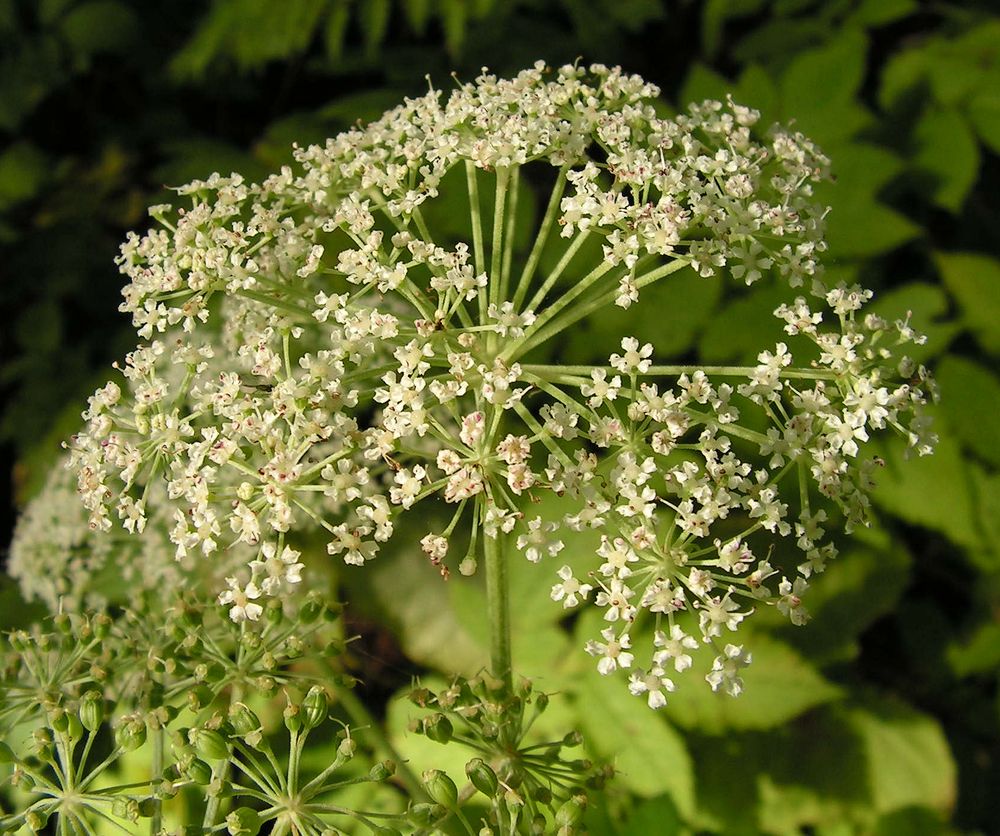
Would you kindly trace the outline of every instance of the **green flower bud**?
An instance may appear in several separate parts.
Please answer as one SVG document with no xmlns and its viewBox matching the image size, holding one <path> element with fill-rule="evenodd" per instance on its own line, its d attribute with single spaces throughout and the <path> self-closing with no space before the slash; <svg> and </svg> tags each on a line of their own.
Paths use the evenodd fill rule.
<svg viewBox="0 0 1000 836">
<path fill-rule="evenodd" d="M 283 712 L 284 724 L 289 731 L 295 733 L 301 729 L 303 720 L 299 704 L 291 703 L 284 708 Z"/>
<path fill-rule="evenodd" d="M 49 721 L 51 728 L 58 732 L 63 733 L 67 731 L 69 723 L 68 716 L 63 707 L 57 707 L 50 712 Z"/>
<path fill-rule="evenodd" d="M 569 748 L 573 748 L 581 745 L 584 741 L 583 735 L 578 731 L 574 731 L 567 733 L 562 740 L 562 745 Z"/>
<path fill-rule="evenodd" d="M 160 804 L 159 798 L 154 797 L 148 797 L 138 801 L 138 810 L 140 818 L 150 818 L 155 814 Z"/>
<path fill-rule="evenodd" d="M 299 621 L 304 624 L 310 624 L 314 622 L 321 616 L 323 608 L 322 600 L 318 597 L 310 596 L 302 605 L 299 610 Z"/>
<path fill-rule="evenodd" d="M 223 735 L 212 729 L 200 728 L 194 731 L 192 741 L 199 755 L 206 760 L 224 760 L 229 758 L 230 754 L 229 746 Z"/>
<path fill-rule="evenodd" d="M 369 772 L 369 778 L 374 781 L 384 781 L 396 773 L 396 765 L 394 761 L 387 759 L 374 765 Z"/>
<path fill-rule="evenodd" d="M 142 746 L 145 742 L 147 733 L 145 722 L 141 719 L 134 717 L 123 722 L 116 728 L 115 735 L 116 744 L 126 751 L 132 751 Z"/>
<path fill-rule="evenodd" d="M 137 822 L 139 817 L 139 807 L 138 802 L 134 799 L 120 796 L 113 799 L 112 807 L 112 813 L 117 817 L 133 822 Z"/>
<path fill-rule="evenodd" d="M 95 638 L 101 640 L 105 639 L 109 635 L 112 624 L 111 618 L 104 614 L 99 614 L 92 619 L 91 626 Z"/>
<path fill-rule="evenodd" d="M 103 722 L 104 716 L 104 701 L 102 696 L 99 692 L 91 690 L 86 693 L 82 699 L 80 704 L 79 713 L 80 720 L 85 729 L 91 732 L 95 732 L 99 729 Z"/>
<path fill-rule="evenodd" d="M 188 778 L 198 785 L 208 785 L 212 779 L 212 771 L 208 764 L 202 760 L 194 758 L 184 767 L 184 772 Z"/>
<path fill-rule="evenodd" d="M 246 705 L 240 702 L 231 706 L 229 713 L 229 719 L 236 734 L 243 736 L 255 732 L 261 728 L 261 722 L 258 716 Z"/>
<path fill-rule="evenodd" d="M 303 702 L 303 721 L 306 729 L 314 729 L 327 719 L 329 704 L 325 689 L 318 685 L 311 687 Z"/>
<path fill-rule="evenodd" d="M 68 614 L 64 613 L 59 613 L 53 617 L 53 623 L 58 631 L 64 634 L 69 634 L 72 629 L 72 623 Z"/>
<path fill-rule="evenodd" d="M 352 737 L 345 737 L 338 746 L 338 755 L 346 760 L 350 759 L 354 756 L 356 749 L 356 744 Z"/>
<path fill-rule="evenodd" d="M 268 602 L 265 608 L 265 619 L 272 625 L 277 625 L 281 623 L 284 617 L 283 603 L 277 598 L 271 598 Z"/>
<path fill-rule="evenodd" d="M 71 741 L 76 741 L 82 738 L 84 729 L 78 716 L 75 714 L 66 714 L 67 720 L 67 735 Z"/>
<path fill-rule="evenodd" d="M 565 801 L 556 812 L 555 820 L 556 824 L 562 827 L 571 827 L 580 822 L 582 818 L 587 805 L 587 797 L 581 794 L 577 794 Z"/>
<path fill-rule="evenodd" d="M 446 744 L 453 738 L 453 726 L 451 722 L 445 715 L 438 713 L 426 719 L 424 725 L 424 733 L 432 740 L 439 743 Z"/>
<path fill-rule="evenodd" d="M 255 836 L 260 827 L 260 817 L 258 813 L 252 809 L 247 807 L 240 807 L 229 814 L 226 818 L 226 825 L 229 833 L 233 836 Z"/>
<path fill-rule="evenodd" d="M 468 556 L 461 561 L 458 567 L 459 573 L 464 576 L 471 576 L 476 573 L 478 566 L 476 559 L 470 556 Z"/>
<path fill-rule="evenodd" d="M 454 809 L 457 804 L 458 791 L 454 781 L 443 771 L 436 769 L 432 769 L 423 772 L 423 781 L 430 797 L 436 802 L 449 809 Z"/>
<path fill-rule="evenodd" d="M 447 814 L 447 810 L 439 804 L 425 803 L 417 803 L 411 805 L 407 813 L 407 818 L 414 824 L 420 827 L 429 827 L 433 825 Z"/>
<path fill-rule="evenodd" d="M 490 798 L 496 797 L 499 787 L 498 779 L 493 769 L 480 758 L 475 758 L 466 763 L 466 774 L 473 785 L 483 794 Z"/>
</svg>

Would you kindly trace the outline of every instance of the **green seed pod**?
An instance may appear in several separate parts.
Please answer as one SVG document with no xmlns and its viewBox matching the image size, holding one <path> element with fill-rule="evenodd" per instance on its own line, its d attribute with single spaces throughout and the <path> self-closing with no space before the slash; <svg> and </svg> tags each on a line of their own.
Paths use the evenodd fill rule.
<svg viewBox="0 0 1000 836">
<path fill-rule="evenodd" d="M 140 818 L 151 818 L 160 806 L 160 800 L 156 797 L 148 797 L 138 801 L 138 810 Z"/>
<path fill-rule="evenodd" d="M 72 623 L 68 614 L 64 613 L 59 613 L 53 617 L 53 624 L 60 633 L 69 634 L 72 629 Z"/>
<path fill-rule="evenodd" d="M 196 784 L 204 786 L 209 784 L 212 779 L 212 771 L 208 764 L 202 760 L 195 758 L 188 763 L 184 769 L 186 776 Z"/>
<path fill-rule="evenodd" d="M 587 805 L 587 797 L 581 794 L 576 794 L 563 803 L 557 811 L 555 819 L 556 824 L 562 827 L 571 827 L 579 823 L 583 816 Z"/>
<path fill-rule="evenodd" d="M 199 755 L 206 760 L 224 760 L 229 758 L 230 754 L 229 746 L 225 738 L 217 731 L 206 728 L 200 728 L 194 731 L 193 743 Z"/>
<path fill-rule="evenodd" d="M 52 729 L 63 734 L 67 731 L 69 722 L 67 712 L 60 706 L 52 710 L 49 717 L 49 723 Z"/>
<path fill-rule="evenodd" d="M 234 836 L 255 836 L 259 830 L 260 826 L 260 817 L 258 813 L 252 809 L 247 807 L 240 807 L 229 814 L 226 818 L 226 824 L 228 832 Z"/>
<path fill-rule="evenodd" d="M 204 685 L 200 685 L 187 692 L 187 702 L 189 710 L 194 714 L 211 704 L 214 699 L 214 695 L 211 689 Z"/>
<path fill-rule="evenodd" d="M 12 763 L 17 759 L 12 749 L 4 742 L 0 740 L 0 763 L 6 764 L 7 763 Z"/>
<path fill-rule="evenodd" d="M 466 763 L 466 774 L 473 785 L 483 794 L 490 798 L 494 798 L 499 790 L 499 784 L 497 776 L 493 769 L 480 758 L 475 758 Z"/>
<path fill-rule="evenodd" d="M 321 615 L 324 607 L 321 599 L 317 597 L 309 597 L 302 605 L 299 610 L 299 621 L 304 624 L 310 624 L 316 621 Z"/>
<path fill-rule="evenodd" d="M 245 704 L 241 702 L 231 706 L 229 713 L 229 719 L 236 734 L 243 736 L 255 732 L 261 728 L 261 722 L 258 716 Z"/>
<path fill-rule="evenodd" d="M 78 715 L 74 713 L 72 714 L 67 714 L 67 735 L 71 741 L 76 741 L 82 738 L 84 729 Z"/>
<path fill-rule="evenodd" d="M 338 746 L 338 755 L 346 760 L 350 759 L 354 756 L 356 749 L 356 744 L 352 737 L 345 737 Z"/>
<path fill-rule="evenodd" d="M 578 731 L 574 731 L 567 733 L 562 740 L 562 745 L 569 748 L 573 748 L 581 745 L 584 741 L 583 735 Z"/>
<path fill-rule="evenodd" d="M 374 781 L 384 781 L 396 773 L 396 765 L 394 761 L 387 759 L 376 764 L 369 770 L 369 778 Z"/>
<path fill-rule="evenodd" d="M 284 708 L 283 713 L 284 723 L 289 732 L 296 733 L 302 728 L 303 719 L 301 710 L 299 704 L 291 703 Z"/>
<path fill-rule="evenodd" d="M 146 725 L 143 720 L 136 718 L 131 718 L 119 725 L 115 732 L 115 738 L 117 745 L 126 751 L 132 751 L 142 746 L 146 739 Z"/>
<path fill-rule="evenodd" d="M 438 713 L 426 719 L 424 726 L 424 733 L 433 741 L 443 744 L 447 744 L 453 738 L 453 726 L 451 722 L 445 715 Z"/>
<path fill-rule="evenodd" d="M 314 729 L 327 719 L 329 703 L 325 689 L 318 685 L 311 688 L 304 699 L 302 717 L 306 729 Z"/>
<path fill-rule="evenodd" d="M 95 732 L 99 729 L 103 722 L 104 716 L 104 701 L 102 696 L 99 692 L 92 690 L 86 693 L 81 701 L 79 711 L 79 717 L 82 724 L 89 732 Z"/>
<path fill-rule="evenodd" d="M 414 824 L 420 827 L 428 827 L 432 826 L 447 814 L 447 810 L 439 804 L 425 803 L 417 803 L 412 805 L 407 812 L 407 818 Z"/>
<path fill-rule="evenodd" d="M 284 617 L 283 603 L 277 598 L 271 598 L 268 602 L 265 608 L 265 619 L 272 625 L 277 625 L 281 623 Z"/>
<path fill-rule="evenodd" d="M 112 813 L 117 817 L 133 822 L 137 822 L 139 817 L 139 807 L 138 802 L 134 799 L 119 796 L 115 798 L 112 804 Z"/>
<path fill-rule="evenodd" d="M 443 771 L 436 769 L 432 769 L 423 772 L 423 780 L 428 793 L 433 800 L 450 810 L 456 808 L 458 793 L 454 781 Z"/>
<path fill-rule="evenodd" d="M 547 827 L 547 822 L 545 817 L 542 813 L 538 813 L 533 817 L 530 832 L 533 836 L 544 836 L 548 832 Z"/>
</svg>

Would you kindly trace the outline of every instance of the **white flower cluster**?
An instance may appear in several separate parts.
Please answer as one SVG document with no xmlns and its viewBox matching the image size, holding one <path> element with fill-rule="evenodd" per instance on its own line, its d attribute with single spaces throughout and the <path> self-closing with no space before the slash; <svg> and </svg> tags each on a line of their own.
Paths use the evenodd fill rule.
<svg viewBox="0 0 1000 836">
<path fill-rule="evenodd" d="M 892 352 L 915 337 L 909 327 L 863 312 L 870 293 L 855 287 L 826 287 L 819 263 L 825 210 L 810 202 L 828 162 L 803 136 L 776 128 L 758 133 L 756 112 L 731 103 L 707 102 L 671 119 L 656 115 L 654 86 L 605 66 L 547 69 L 540 64 L 508 81 L 485 74 L 446 97 L 435 90 L 321 146 L 295 149 L 296 163 L 258 185 L 216 175 L 179 189 L 191 206 L 154 208 L 160 227 L 124 243 L 119 265 L 129 280 L 123 305 L 144 341 L 126 358 L 124 390 L 112 382 L 94 394 L 72 449 L 92 527 L 107 530 L 116 515 L 129 530 L 143 531 L 153 483 L 164 483 L 177 557 L 243 552 L 247 559 L 220 596 L 234 620 L 257 619 L 264 599 L 300 583 L 302 564 L 286 539 L 305 526 L 326 530 L 328 553 L 354 566 L 366 563 L 392 537 L 398 516 L 433 498 L 453 507 L 451 523 L 420 541 L 429 561 L 447 576 L 450 544 L 461 536 L 460 572 L 474 572 L 482 538 L 502 538 L 536 563 L 560 555 L 563 529 L 600 531 L 600 572 L 580 580 L 566 564 L 551 597 L 571 608 L 593 597 L 609 625 L 587 648 L 603 673 L 628 670 L 631 690 L 657 708 L 700 644 L 717 646 L 710 685 L 737 694 L 748 655 L 736 644 L 719 644 L 759 605 L 773 605 L 797 624 L 807 619 L 802 593 L 837 551 L 823 536 L 828 509 L 843 512 L 849 525 L 864 522 L 872 466 L 860 453 L 871 432 L 892 428 L 927 453 L 924 370 Z M 651 346 L 626 336 L 603 368 L 530 365 L 528 355 L 588 315 L 637 302 L 642 288 L 685 267 L 751 284 L 766 277 L 791 289 L 777 312 L 789 340 L 761 353 L 755 367 L 714 369 L 656 366 Z M 465 183 L 470 211 L 463 240 L 438 240 L 422 209 L 446 184 Z M 541 183 L 552 185 L 530 252 L 514 252 L 518 196 Z M 573 496 L 576 510 L 557 520 L 522 512 L 542 490 Z M 646 666 L 637 665 L 630 637 L 638 622 L 656 627 Z M 777 546 L 773 564 L 766 544 L 782 538 L 799 548 L 798 561 Z"/>
</svg>

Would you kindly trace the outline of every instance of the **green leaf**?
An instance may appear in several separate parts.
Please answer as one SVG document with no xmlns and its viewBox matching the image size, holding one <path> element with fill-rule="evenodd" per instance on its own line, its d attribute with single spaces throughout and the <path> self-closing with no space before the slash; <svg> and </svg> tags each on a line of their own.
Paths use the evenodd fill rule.
<svg viewBox="0 0 1000 836">
<path fill-rule="evenodd" d="M 610 350 L 618 345 L 621 334 L 632 334 L 643 342 L 651 342 L 657 357 L 665 362 L 689 349 L 698 333 L 717 307 L 722 291 L 722 282 L 717 278 L 702 278 L 688 268 L 641 290 L 639 303 L 627 310 L 611 305 L 569 331 L 562 357 L 565 363 L 604 363 Z"/>
<path fill-rule="evenodd" d="M 754 730 L 774 728 L 817 706 L 839 698 L 842 691 L 825 679 L 806 661 L 786 644 L 761 634 L 755 634 L 744 638 L 744 648 L 752 653 L 753 661 L 743 674 L 745 684 L 744 693 L 735 698 L 721 692 L 713 692 L 701 678 L 690 674 L 678 678 L 677 689 L 668 699 L 664 712 L 671 720 L 684 729 L 715 735 L 732 730 Z M 702 654 L 701 662 L 707 670 L 710 654 Z"/>
<path fill-rule="evenodd" d="M 1000 667 L 1000 623 L 986 623 L 980 625 L 970 637 L 961 642 L 952 643 L 947 650 L 947 661 L 957 677 L 963 677 L 978 673 L 991 673 Z"/>
<path fill-rule="evenodd" d="M 961 330 L 961 326 L 952 318 L 947 318 L 950 304 L 947 294 L 940 286 L 921 282 L 912 282 L 894 288 L 888 292 L 876 294 L 870 305 L 870 311 L 892 322 L 904 319 L 909 315 L 912 326 L 928 339 L 923 345 L 906 345 L 906 354 L 918 362 L 924 362 L 946 351 L 952 339 Z"/>
<path fill-rule="evenodd" d="M 880 813 L 888 813 L 912 806 L 928 807 L 943 811 L 949 810 L 954 803 L 956 792 L 956 767 L 942 729 L 936 721 L 901 704 L 886 702 L 850 712 L 850 723 L 864 741 L 867 754 L 874 809 Z"/>
<path fill-rule="evenodd" d="M 384 41 L 389 22 L 391 10 L 390 0 L 367 0 L 361 5 L 360 16 L 360 25 L 364 38 L 367 54 L 371 57 L 375 55 L 380 44 Z"/>
<path fill-rule="evenodd" d="M 688 103 L 694 103 L 709 99 L 723 99 L 733 86 L 725 77 L 701 63 L 696 63 L 690 70 L 679 94 L 678 100 L 682 107 L 686 107 Z"/>
<path fill-rule="evenodd" d="M 21 141 L 6 148 L 0 155 L 0 209 L 4 209 L 11 205 L 34 197 L 50 175 L 50 164 L 45 154 L 33 145 L 25 141 Z"/>
<path fill-rule="evenodd" d="M 827 239 L 831 258 L 870 258 L 892 250 L 920 234 L 920 228 L 898 212 L 878 202 L 873 195 L 863 192 L 843 190 L 838 192 L 830 201 L 833 207 L 827 219 Z M 822 201 L 827 193 L 828 185 L 822 183 L 816 191 L 818 199 Z"/>
<path fill-rule="evenodd" d="M 703 5 L 701 30 L 703 51 L 706 56 L 712 57 L 717 53 L 722 41 L 724 26 L 733 19 L 744 17 L 757 13 L 764 4 L 764 0 L 708 0 Z"/>
<path fill-rule="evenodd" d="M 862 0 L 847 20 L 848 25 L 852 23 L 873 28 L 886 25 L 917 11 L 919 7 L 916 0 Z"/>
<path fill-rule="evenodd" d="M 430 0 L 403 0 L 403 9 L 409 24 L 414 31 L 419 36 L 424 36 L 429 19 L 430 13 Z"/>
<path fill-rule="evenodd" d="M 776 284 L 772 286 L 755 286 L 753 293 L 735 298 L 713 315 L 702 333 L 698 343 L 700 357 L 704 360 L 713 363 L 752 361 L 761 350 L 783 339 L 782 323 L 773 314 L 774 310 L 789 297 L 787 289 Z M 719 277 L 709 280 L 719 282 Z"/>
<path fill-rule="evenodd" d="M 623 830 L 619 831 L 622 836 L 647 836 L 654 833 L 658 836 L 678 836 L 686 831 L 684 824 L 676 805 L 669 796 L 660 796 L 642 802 L 636 805 Z"/>
<path fill-rule="evenodd" d="M 962 311 L 964 323 L 974 334 L 982 346 L 991 353 L 1000 355 L 1000 262 L 987 256 L 974 253 L 937 253 L 934 259 L 946 286 L 956 299 Z"/>
<path fill-rule="evenodd" d="M 939 442 L 932 456 L 906 456 L 903 444 L 892 438 L 882 446 L 885 465 L 875 476 L 877 485 L 872 497 L 877 504 L 905 520 L 943 533 L 954 542 L 970 548 L 977 547 L 980 537 L 969 485 L 969 478 L 959 446 L 943 428 L 939 428 Z"/>
<path fill-rule="evenodd" d="M 969 103 L 967 109 L 968 117 L 980 140 L 996 153 L 1000 153 L 1000 94 L 992 90 L 985 90 L 973 98 Z"/>
<path fill-rule="evenodd" d="M 343 56 L 347 30 L 350 19 L 350 0 L 332 0 L 324 29 L 324 42 L 327 53 L 332 61 L 339 62 Z"/>
<path fill-rule="evenodd" d="M 573 694 L 581 727 L 587 741 L 599 755 L 611 759 L 617 771 L 616 783 L 641 797 L 655 797 L 667 792 L 682 815 L 688 815 L 694 807 L 694 789 L 691 760 L 681 735 L 668 723 L 663 715 L 648 708 L 644 700 L 631 695 L 622 678 L 601 676 L 592 668 L 580 674 Z"/>
<path fill-rule="evenodd" d="M 467 22 L 467 13 L 465 0 L 440 0 L 442 20 L 445 36 L 445 41 L 449 54 L 453 56 L 460 54 L 462 45 L 464 41 Z"/>
<path fill-rule="evenodd" d="M 116 0 L 94 0 L 75 7 L 61 19 L 61 32 L 72 48 L 86 55 L 101 53 L 118 53 L 131 49 L 138 39 L 141 28 L 138 15 L 126 5 Z"/>
<path fill-rule="evenodd" d="M 784 71 L 779 85 L 786 118 L 794 115 L 797 119 L 805 115 L 811 116 L 828 108 L 833 104 L 851 101 L 858 90 L 864 75 L 866 53 L 868 45 L 867 38 L 860 30 L 848 29 L 837 34 L 821 47 L 801 53 L 792 61 Z"/>
<path fill-rule="evenodd" d="M 917 150 L 913 162 L 918 171 L 930 176 L 932 201 L 954 213 L 959 211 L 976 180 L 980 163 L 978 146 L 974 136 L 965 118 L 953 109 L 931 109 L 924 113 L 916 127 L 914 137 Z"/>
<path fill-rule="evenodd" d="M 1000 468 L 1000 379 L 983 366 L 973 361 L 954 355 L 948 355 L 940 362 L 935 373 L 942 390 L 941 412 L 951 427 L 957 439 L 969 447 L 984 460 Z"/>
</svg>

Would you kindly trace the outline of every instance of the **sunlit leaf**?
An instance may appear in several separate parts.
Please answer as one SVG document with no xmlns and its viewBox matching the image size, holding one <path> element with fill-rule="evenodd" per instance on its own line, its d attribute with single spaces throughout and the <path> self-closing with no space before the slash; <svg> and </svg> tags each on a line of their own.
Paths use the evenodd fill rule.
<svg viewBox="0 0 1000 836">
<path fill-rule="evenodd" d="M 936 721 L 899 703 L 884 702 L 850 712 L 850 723 L 863 740 L 867 753 L 874 808 L 882 814 L 912 806 L 929 807 L 943 811 L 952 808 L 956 792 L 956 767 L 943 732 Z"/>
<path fill-rule="evenodd" d="M 664 713 L 680 727 L 709 734 L 721 734 L 729 730 L 755 730 L 773 728 L 798 716 L 812 708 L 840 697 L 841 690 L 825 679 L 803 658 L 786 644 L 760 634 L 740 638 L 746 650 L 752 653 L 753 662 L 742 674 L 745 684 L 744 692 L 738 697 L 712 691 L 703 678 L 704 672 L 699 675 L 693 669 L 676 678 L 677 690 L 669 696 Z M 711 653 L 703 653 L 698 660 L 703 664 L 710 661 Z"/>
<path fill-rule="evenodd" d="M 1000 379 L 980 364 L 955 355 L 950 355 L 942 359 L 935 372 L 943 393 L 940 410 L 958 440 L 969 447 L 984 460 L 1000 468 Z"/>
<path fill-rule="evenodd" d="M 917 124 L 914 137 L 917 147 L 914 164 L 919 171 L 930 176 L 930 192 L 935 203 L 956 213 L 960 210 L 977 177 L 979 166 L 979 153 L 978 146 L 966 120 L 953 109 L 931 109 L 926 112 Z"/>
<path fill-rule="evenodd" d="M 958 302 L 963 314 L 964 322 L 987 351 L 1000 354 L 1000 262 L 987 256 L 974 253 L 938 253 L 934 258 L 946 286 Z"/>
</svg>

